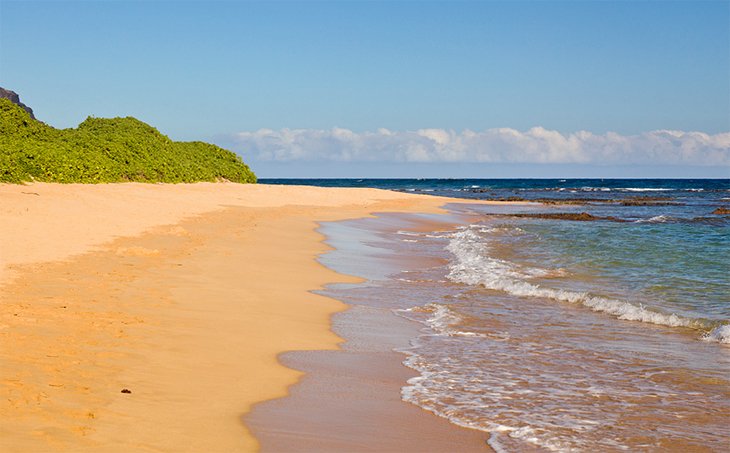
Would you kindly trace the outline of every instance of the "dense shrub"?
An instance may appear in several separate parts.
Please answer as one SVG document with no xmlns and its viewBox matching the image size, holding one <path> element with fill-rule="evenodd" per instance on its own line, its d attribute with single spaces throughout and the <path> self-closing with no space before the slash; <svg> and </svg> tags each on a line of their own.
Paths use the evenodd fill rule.
<svg viewBox="0 0 730 453">
<path fill-rule="evenodd" d="M 236 154 L 211 144 L 199 142 L 174 142 L 151 126 L 131 117 L 107 119 L 89 118 L 74 129 L 59 130 L 31 118 L 27 112 L 6 99 L 0 99 L 0 181 L 17 183 L 29 181 L 94 183 L 135 181 L 140 182 L 167 182 L 171 183 L 226 180 L 243 183 L 256 183 L 255 175 Z"/>
</svg>

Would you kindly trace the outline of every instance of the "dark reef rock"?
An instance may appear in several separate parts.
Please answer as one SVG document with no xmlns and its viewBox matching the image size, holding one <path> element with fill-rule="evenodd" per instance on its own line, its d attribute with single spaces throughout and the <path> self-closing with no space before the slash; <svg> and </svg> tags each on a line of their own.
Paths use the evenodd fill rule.
<svg viewBox="0 0 730 453">
<path fill-rule="evenodd" d="M 0 86 L 0 98 L 5 98 L 10 100 L 10 101 L 24 109 L 24 110 L 30 114 L 31 118 L 35 119 L 35 117 L 32 109 L 26 105 L 21 102 L 18 94 L 13 91 L 5 89 Z"/>
<path fill-rule="evenodd" d="M 634 197 L 622 200 L 619 201 L 622 206 L 674 206 L 683 205 L 683 203 L 679 203 L 674 201 L 667 201 L 672 199 L 668 197 Z"/>
<path fill-rule="evenodd" d="M 586 221 L 601 221 L 626 222 L 626 220 L 610 216 L 595 216 L 585 212 L 579 213 L 540 213 L 518 214 L 505 214 L 502 216 L 525 218 L 531 218 L 555 220 Z"/>
</svg>

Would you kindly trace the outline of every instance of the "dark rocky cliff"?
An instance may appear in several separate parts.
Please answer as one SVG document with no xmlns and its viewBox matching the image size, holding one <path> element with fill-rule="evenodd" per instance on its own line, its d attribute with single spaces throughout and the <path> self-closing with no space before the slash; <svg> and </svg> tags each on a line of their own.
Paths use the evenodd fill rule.
<svg viewBox="0 0 730 453">
<path fill-rule="evenodd" d="M 18 94 L 13 91 L 5 89 L 0 86 L 0 98 L 4 98 L 8 99 L 15 104 L 21 107 L 30 114 L 31 118 L 35 119 L 32 109 L 21 102 Z"/>
</svg>

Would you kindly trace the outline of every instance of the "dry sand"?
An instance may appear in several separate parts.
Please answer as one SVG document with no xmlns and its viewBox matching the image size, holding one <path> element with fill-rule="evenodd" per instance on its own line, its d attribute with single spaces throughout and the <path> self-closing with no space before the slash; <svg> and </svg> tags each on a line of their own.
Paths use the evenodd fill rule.
<svg viewBox="0 0 730 453">
<path fill-rule="evenodd" d="M 342 303 L 310 292 L 327 283 L 354 279 L 332 272 L 314 260 L 327 249 L 316 229 L 316 222 L 361 217 L 375 211 L 438 212 L 440 205 L 454 200 L 368 189 L 331 189 L 308 187 L 220 184 L 153 185 L 136 184 L 84 185 L 31 184 L 22 186 L 0 185 L 0 436 L 0 451 L 252 451 L 258 444 L 239 420 L 254 403 L 283 396 L 302 374 L 281 365 L 276 356 L 283 351 L 335 349 L 340 339 L 328 329 L 331 314 L 344 308 Z"/>
</svg>

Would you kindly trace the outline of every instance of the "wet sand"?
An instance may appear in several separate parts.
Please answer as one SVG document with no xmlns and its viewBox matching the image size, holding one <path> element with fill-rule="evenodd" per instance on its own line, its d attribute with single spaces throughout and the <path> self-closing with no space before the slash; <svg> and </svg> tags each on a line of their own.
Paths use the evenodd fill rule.
<svg viewBox="0 0 730 453">
<path fill-rule="evenodd" d="M 490 442 L 499 451 L 546 451 L 534 444 L 544 439 L 511 434 L 508 428 L 549 419 L 551 438 L 544 445 L 556 449 L 572 448 L 617 451 L 621 449 L 688 451 L 721 451 L 727 438 L 728 395 L 724 359 L 713 344 L 696 340 L 696 333 L 667 331 L 665 327 L 625 322 L 570 304 L 556 304 L 554 300 L 536 298 L 526 303 L 495 290 L 449 283 L 443 265 L 449 261 L 443 249 L 450 239 L 438 238 L 439 225 L 415 228 L 418 224 L 398 225 L 394 220 L 405 215 L 389 214 L 377 219 L 338 222 L 326 233 L 349 240 L 333 242 L 337 249 L 323 256 L 328 267 L 368 278 L 368 282 L 357 285 L 337 285 L 325 293 L 355 307 L 334 317 L 334 332 L 348 340 L 341 351 L 327 352 L 328 357 L 339 355 L 343 363 L 382 363 L 386 360 L 367 360 L 368 355 L 385 357 L 389 348 L 377 348 L 382 343 L 398 344 L 394 335 L 418 336 L 408 324 L 394 325 L 388 319 L 391 310 L 416 308 L 431 302 L 457 308 L 456 317 L 423 332 L 416 353 L 427 363 L 437 363 L 453 372 L 428 378 L 438 383 L 412 400 L 463 423 L 469 423 L 493 432 Z M 269 434 L 255 423 L 249 425 L 259 437 L 264 451 L 338 451 L 337 439 L 330 435 L 326 425 L 317 424 L 322 412 L 348 414 L 349 405 L 327 395 L 337 395 L 349 385 L 348 376 L 333 376 L 326 387 L 306 379 L 292 388 L 291 398 L 258 404 L 250 416 L 254 421 L 284 417 L 288 407 L 301 407 L 310 414 L 306 433 L 313 441 L 289 447 L 281 437 Z M 306 353 L 288 353 L 283 361 L 314 376 L 335 374 L 327 366 L 333 360 Z M 504 245 L 490 247 L 490 256 L 513 262 L 536 255 Z M 377 425 L 379 416 L 388 416 L 356 401 L 351 404 L 358 413 L 367 413 L 362 422 Z M 405 316 L 432 325 L 436 308 L 424 307 Z M 439 327 L 484 335 L 484 340 L 462 342 Z M 365 374 L 374 393 L 385 387 L 378 369 Z M 495 394 L 485 391 L 468 398 L 471 375 L 482 383 L 478 389 L 501 389 Z M 575 429 L 569 422 L 572 410 L 581 415 L 572 419 L 593 425 L 592 429 Z M 570 279 L 573 283 L 593 276 L 577 274 Z M 348 434 L 353 428 L 345 423 L 338 428 Z M 369 233 L 382 227 L 381 240 Z M 462 436 L 465 445 L 453 446 L 459 452 L 470 446 Z M 359 234 L 362 245 L 357 245 L 358 231 L 355 224 L 364 224 Z M 433 451 L 445 451 L 435 439 Z M 427 233 L 413 236 L 412 229 Z M 374 434 L 375 450 L 381 449 Z"/>
<path fill-rule="evenodd" d="M 303 351 L 283 353 L 280 359 L 285 365 L 306 373 L 302 380 L 290 388 L 290 395 L 286 398 L 259 403 L 244 419 L 260 442 L 264 452 L 299 452 L 386 451 L 410 452 L 489 451 L 487 433 L 458 427 L 400 399 L 401 388 L 407 380 L 418 374 L 402 365 L 405 355 L 395 351 L 409 347 L 409 341 L 419 335 L 420 325 L 394 315 L 388 300 L 394 296 L 382 283 L 400 272 L 443 264 L 425 257 L 394 256 L 378 246 L 379 234 L 391 234 L 398 230 L 427 231 L 452 229 L 455 222 L 464 222 L 468 216 L 434 215 L 387 214 L 372 218 L 325 224 L 321 229 L 335 249 L 319 258 L 327 267 L 364 278 L 363 283 L 330 285 L 320 293 L 345 301 L 351 308 L 333 316 L 333 330 L 345 340 L 340 349 L 333 351 Z"/>
<path fill-rule="evenodd" d="M 287 388 L 303 376 L 301 372 L 282 366 L 276 359 L 281 352 L 296 350 L 335 350 L 341 339 L 329 330 L 331 314 L 346 308 L 340 301 L 309 292 L 331 282 L 353 282 L 358 280 L 332 272 L 314 259 L 328 249 L 315 229 L 318 221 L 363 217 L 374 211 L 436 212 L 448 200 L 368 189 L 331 189 L 285 186 L 245 186 L 234 184 L 163 185 L 117 184 L 96 186 L 37 184 L 22 186 L 0 185 L 0 359 L 3 364 L 0 379 L 0 448 L 5 451 L 252 451 L 259 445 L 240 419 L 255 403 L 287 395 Z M 414 407 L 411 416 L 442 421 Z M 442 423 L 443 430 L 461 438 L 463 431 Z M 414 429 L 430 429 L 430 424 L 413 423 Z"/>
</svg>

